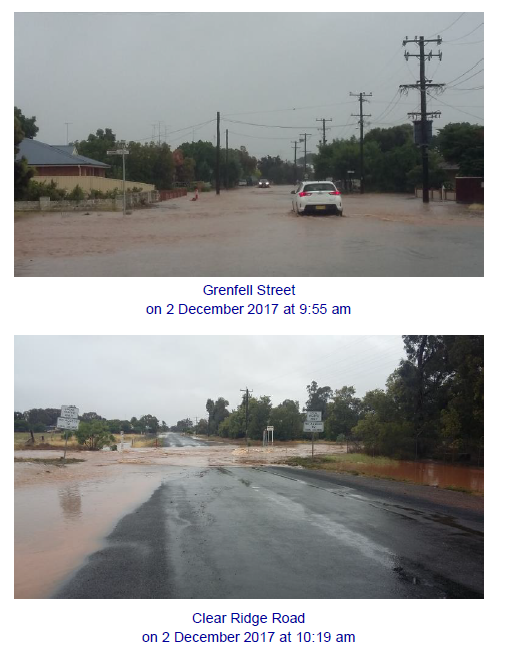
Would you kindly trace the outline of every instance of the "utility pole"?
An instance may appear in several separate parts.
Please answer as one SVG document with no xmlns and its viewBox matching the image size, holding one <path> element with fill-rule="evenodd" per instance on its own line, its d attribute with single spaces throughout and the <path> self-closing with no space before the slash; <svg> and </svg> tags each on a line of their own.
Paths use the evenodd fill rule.
<svg viewBox="0 0 515 662">
<path fill-rule="evenodd" d="M 247 386 L 245 389 L 241 389 L 239 390 L 246 393 L 245 400 L 245 438 L 247 447 L 249 447 L 248 434 L 248 418 L 249 398 L 249 390 Z M 253 392 L 252 389 L 250 392 Z"/>
<path fill-rule="evenodd" d="M 406 92 L 411 88 L 420 90 L 420 98 L 421 112 L 407 113 L 413 117 L 420 115 L 420 143 L 422 162 L 423 198 L 423 203 L 429 203 L 429 183 L 428 148 L 430 136 L 428 129 L 429 127 L 428 118 L 438 117 L 441 115 L 441 111 L 427 113 L 426 94 L 428 88 L 442 88 L 444 84 L 435 84 L 430 80 L 426 79 L 425 74 L 425 59 L 430 60 L 433 56 L 442 59 L 442 54 L 439 50 L 434 56 L 432 50 L 425 54 L 425 44 L 432 43 L 441 44 L 442 40 L 440 36 L 436 39 L 426 39 L 422 36 L 418 37 L 417 36 L 413 39 L 406 38 L 402 43 L 404 47 L 408 43 L 416 43 L 419 47 L 419 53 L 411 54 L 405 51 L 404 55 L 407 61 L 411 57 L 418 57 L 420 68 L 420 80 L 415 84 L 400 85 L 400 90 Z"/>
<path fill-rule="evenodd" d="M 360 110 L 359 115 L 353 113 L 352 116 L 359 116 L 360 118 L 359 122 L 360 128 L 360 194 L 364 194 L 364 148 L 363 144 L 364 136 L 364 126 L 363 117 L 370 117 L 370 114 L 363 114 L 363 101 L 368 102 L 364 97 L 372 96 L 372 93 L 367 93 L 361 92 L 357 94 L 350 93 L 350 96 L 354 96 L 359 97 Z"/>
<path fill-rule="evenodd" d="M 228 129 L 226 129 L 226 146 L 225 151 L 226 149 L 225 158 L 225 188 L 227 191 L 228 187 Z"/>
<path fill-rule="evenodd" d="M 217 141 L 216 152 L 215 176 L 216 182 L 216 194 L 220 196 L 220 112 L 217 112 L 217 132 L 216 137 Z"/>
<path fill-rule="evenodd" d="M 321 118 L 323 119 L 316 119 L 316 121 L 321 121 L 323 124 L 323 138 L 322 143 L 325 147 L 326 143 L 326 122 L 330 122 L 333 121 L 331 117 L 331 119 Z"/>
<path fill-rule="evenodd" d="M 66 145 L 68 145 L 68 128 L 70 124 L 73 124 L 70 122 L 65 122 L 66 128 Z"/>
<path fill-rule="evenodd" d="M 297 181 L 297 145 L 299 141 L 295 140 L 296 141 L 291 141 L 292 144 L 294 144 L 294 182 L 296 185 Z"/>
<path fill-rule="evenodd" d="M 312 134 L 309 134 L 305 133 L 300 136 L 304 135 L 304 138 L 300 138 L 299 142 L 304 143 L 304 166 L 303 177 L 304 181 L 306 179 L 307 161 L 307 137 L 311 137 Z"/>
</svg>

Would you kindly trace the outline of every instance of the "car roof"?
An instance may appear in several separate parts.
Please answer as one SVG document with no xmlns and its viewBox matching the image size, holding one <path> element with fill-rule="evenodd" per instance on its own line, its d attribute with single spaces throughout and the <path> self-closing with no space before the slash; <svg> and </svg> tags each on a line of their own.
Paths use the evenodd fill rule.
<svg viewBox="0 0 515 662">
<path fill-rule="evenodd" d="M 334 182 L 329 180 L 315 180 L 311 181 L 306 181 L 300 182 L 304 185 L 309 184 L 316 184 L 323 183 L 325 184 L 330 183 L 334 185 Z"/>
</svg>

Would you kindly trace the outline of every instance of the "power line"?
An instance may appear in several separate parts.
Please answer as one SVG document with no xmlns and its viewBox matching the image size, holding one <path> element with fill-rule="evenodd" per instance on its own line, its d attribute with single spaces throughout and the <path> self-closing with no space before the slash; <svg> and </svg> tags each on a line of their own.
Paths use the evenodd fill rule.
<svg viewBox="0 0 515 662">
<path fill-rule="evenodd" d="M 450 46 L 454 46 L 471 45 L 480 43 L 484 43 L 484 39 L 482 40 L 469 42 L 453 43 L 449 43 L 446 45 Z"/>
<path fill-rule="evenodd" d="M 484 69 L 482 69 L 477 72 L 469 77 L 459 82 L 458 85 L 463 83 L 478 75 L 484 71 Z M 449 86 L 451 87 L 447 87 L 447 89 L 454 89 L 452 88 L 456 86 Z"/>
<path fill-rule="evenodd" d="M 432 35 L 430 36 L 433 37 L 438 34 L 442 35 L 441 34 L 449 29 L 459 21 L 465 14 L 465 12 L 464 12 L 460 14 L 457 19 L 456 19 L 448 26 L 442 30 L 440 30 Z"/>
<path fill-rule="evenodd" d="M 429 93 L 427 94 L 433 99 L 437 100 L 444 105 L 459 111 L 460 112 L 480 120 L 484 121 L 484 118 L 475 115 L 466 111 L 462 110 L 458 107 L 456 107 L 441 100 L 441 98 L 436 99 L 436 97 L 434 97 Z"/>
<path fill-rule="evenodd" d="M 469 69 L 454 79 L 445 84 L 447 85 L 447 86 L 456 81 L 471 71 L 479 64 L 483 61 L 484 61 L 484 58 L 482 58 L 477 62 Z"/>
<path fill-rule="evenodd" d="M 477 30 L 482 26 L 484 25 L 484 22 L 482 22 L 471 31 L 464 35 L 458 38 L 449 40 L 446 40 L 446 44 L 456 41 L 458 41 L 468 36 Z"/>
</svg>

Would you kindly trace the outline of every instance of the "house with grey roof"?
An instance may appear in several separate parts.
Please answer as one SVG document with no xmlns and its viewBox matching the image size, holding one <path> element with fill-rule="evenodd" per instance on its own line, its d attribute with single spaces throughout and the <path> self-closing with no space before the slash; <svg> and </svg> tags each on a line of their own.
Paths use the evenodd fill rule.
<svg viewBox="0 0 515 662">
<path fill-rule="evenodd" d="M 33 139 L 24 138 L 19 145 L 19 150 L 16 159 L 26 158 L 28 164 L 37 170 L 37 175 L 45 177 L 60 176 L 86 176 L 105 177 L 106 171 L 110 165 L 79 155 L 74 145 L 60 146 L 52 146 Z"/>
</svg>

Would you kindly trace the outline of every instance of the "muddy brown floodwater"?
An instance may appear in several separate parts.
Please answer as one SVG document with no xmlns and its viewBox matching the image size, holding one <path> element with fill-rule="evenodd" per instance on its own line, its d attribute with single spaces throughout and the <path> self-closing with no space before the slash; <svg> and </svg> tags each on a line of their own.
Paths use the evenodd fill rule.
<svg viewBox="0 0 515 662">
<path fill-rule="evenodd" d="M 14 549 L 15 598 L 47 598 L 65 577 L 89 555 L 100 548 L 104 537 L 109 533 L 120 518 L 150 497 L 160 484 L 169 467 L 240 466 L 251 464 L 263 464 L 293 455 L 308 455 L 311 451 L 310 445 L 267 448 L 256 447 L 249 450 L 234 445 L 210 447 L 202 446 L 178 448 L 137 449 L 123 452 L 69 452 L 68 457 L 81 459 L 86 461 L 61 467 L 53 465 L 26 462 L 14 464 L 15 478 L 14 509 L 15 515 Z M 32 451 L 15 451 L 15 457 L 60 458 L 62 451 Z M 320 452 L 328 452 L 329 447 L 320 444 Z"/>
<path fill-rule="evenodd" d="M 15 215 L 15 275 L 20 276 L 382 276 L 483 276 L 483 213 L 452 202 L 432 201 L 428 206 L 409 195 L 368 194 L 344 196 L 344 217 L 330 216 L 297 217 L 291 210 L 291 186 L 279 186 L 264 190 L 249 187 L 227 192 L 201 194 L 199 201 L 191 203 L 190 196 L 160 203 L 149 209 L 138 210 L 123 218 L 120 212 L 73 212 Z"/>
<path fill-rule="evenodd" d="M 394 478 L 398 480 L 406 480 L 417 484 L 435 486 L 443 488 L 455 487 L 474 492 L 482 493 L 484 488 L 484 472 L 482 468 L 478 468 L 439 463 L 425 462 L 399 461 L 395 464 L 383 466 L 360 464 L 353 465 L 354 468 L 368 475 L 377 475 Z"/>
</svg>

